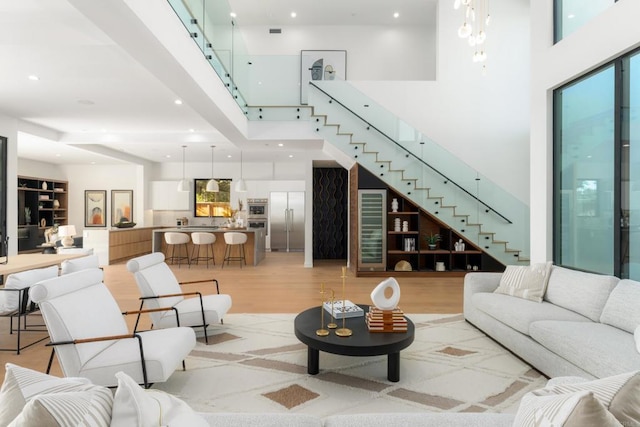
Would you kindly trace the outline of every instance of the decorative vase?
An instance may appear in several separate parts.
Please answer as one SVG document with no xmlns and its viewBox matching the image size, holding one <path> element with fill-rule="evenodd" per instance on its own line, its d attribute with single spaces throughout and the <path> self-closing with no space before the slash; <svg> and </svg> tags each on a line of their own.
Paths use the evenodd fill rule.
<svg viewBox="0 0 640 427">
<path fill-rule="evenodd" d="M 42 189 L 45 190 L 49 189 L 48 188 L 47 182 L 45 181 L 43 181 L 42 185 Z"/>
<path fill-rule="evenodd" d="M 393 198 L 391 205 L 392 208 L 392 212 L 397 212 L 398 210 L 398 202 L 396 198 Z"/>
<path fill-rule="evenodd" d="M 445 266 L 444 262 L 436 262 L 436 271 L 445 271 Z"/>
<path fill-rule="evenodd" d="M 430 244 L 432 243 L 428 244 L 428 248 L 431 250 L 435 250 L 437 245 L 435 244 Z"/>
<path fill-rule="evenodd" d="M 60 203 L 59 200 L 55 199 L 53 201 L 53 207 L 54 209 L 58 209 L 60 207 Z"/>
</svg>

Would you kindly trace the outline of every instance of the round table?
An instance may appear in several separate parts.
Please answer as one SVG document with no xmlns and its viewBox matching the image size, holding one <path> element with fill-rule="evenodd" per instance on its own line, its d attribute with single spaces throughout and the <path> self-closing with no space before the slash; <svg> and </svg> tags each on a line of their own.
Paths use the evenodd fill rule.
<svg viewBox="0 0 640 427">
<path fill-rule="evenodd" d="M 329 335 L 322 337 L 315 334 L 316 330 L 320 329 L 321 317 L 321 307 L 314 307 L 304 311 L 297 315 L 294 321 L 295 336 L 308 347 L 308 373 L 315 376 L 319 371 L 319 351 L 335 354 L 353 356 L 366 356 L 387 355 L 388 381 L 398 382 L 400 377 L 400 351 L 407 347 L 414 341 L 415 329 L 413 322 L 405 316 L 408 326 L 407 332 L 378 333 L 372 333 L 368 331 L 364 316 L 345 319 L 346 327 L 352 330 L 353 334 L 349 337 L 340 337 L 335 334 L 335 329 L 331 331 Z M 330 317 L 329 313 L 324 311 L 325 329 Z M 337 319 L 338 328 L 342 328 L 342 319 Z M 360 305 L 367 312 L 368 306 Z"/>
</svg>

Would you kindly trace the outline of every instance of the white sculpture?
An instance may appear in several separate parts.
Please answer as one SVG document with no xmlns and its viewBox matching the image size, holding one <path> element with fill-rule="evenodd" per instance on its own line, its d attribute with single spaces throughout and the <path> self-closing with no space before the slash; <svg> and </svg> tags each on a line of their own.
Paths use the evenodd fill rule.
<svg viewBox="0 0 640 427">
<path fill-rule="evenodd" d="M 392 212 L 397 212 L 398 210 L 398 200 L 395 198 L 394 197 L 391 204 L 392 210 Z"/>
<path fill-rule="evenodd" d="M 371 298 L 374 305 L 381 310 L 392 310 L 397 307 L 400 299 L 400 288 L 398 283 L 395 278 L 389 277 L 376 286 L 371 293 Z M 391 296 L 387 298 L 385 295 L 385 290 L 389 287 L 392 291 Z"/>
</svg>

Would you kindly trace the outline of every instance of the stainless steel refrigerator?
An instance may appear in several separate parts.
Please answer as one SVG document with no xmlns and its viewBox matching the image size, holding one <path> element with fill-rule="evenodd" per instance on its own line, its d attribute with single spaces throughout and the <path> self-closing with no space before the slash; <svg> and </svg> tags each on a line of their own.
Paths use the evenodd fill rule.
<svg viewBox="0 0 640 427">
<path fill-rule="evenodd" d="M 305 225 L 304 206 L 305 192 L 271 192 L 269 209 L 270 219 L 270 247 L 272 251 L 304 251 L 304 229 Z"/>
</svg>

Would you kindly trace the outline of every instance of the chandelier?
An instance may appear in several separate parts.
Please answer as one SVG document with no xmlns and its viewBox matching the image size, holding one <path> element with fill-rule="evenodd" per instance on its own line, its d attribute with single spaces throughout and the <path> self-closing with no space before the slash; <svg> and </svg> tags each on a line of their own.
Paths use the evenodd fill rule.
<svg viewBox="0 0 640 427">
<path fill-rule="evenodd" d="M 454 9 L 458 10 L 462 7 L 464 11 L 464 21 L 457 31 L 460 38 L 467 39 L 469 46 L 474 47 L 474 53 L 472 57 L 473 62 L 482 62 L 486 61 L 487 56 L 485 48 L 486 34 L 486 29 L 490 22 L 489 5 L 489 0 L 454 0 Z"/>
</svg>

